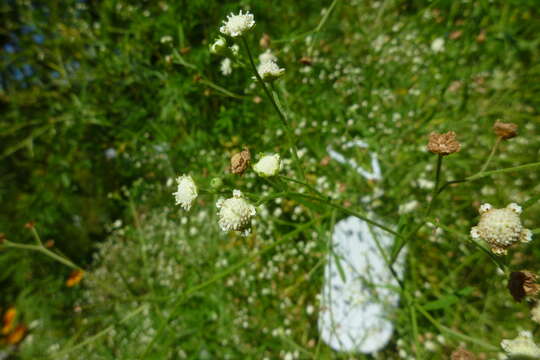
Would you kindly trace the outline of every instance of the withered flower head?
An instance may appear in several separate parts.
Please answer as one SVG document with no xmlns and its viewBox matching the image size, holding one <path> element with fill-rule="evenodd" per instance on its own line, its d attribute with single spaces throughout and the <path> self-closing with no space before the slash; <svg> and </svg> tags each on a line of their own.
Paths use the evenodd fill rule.
<svg viewBox="0 0 540 360">
<path fill-rule="evenodd" d="M 493 127 L 493 130 L 497 136 L 498 136 L 505 140 L 515 137 L 517 134 L 518 125 L 513 123 L 508 123 L 497 121 L 496 121 Z"/>
<path fill-rule="evenodd" d="M 429 141 L 427 147 L 430 152 L 444 156 L 460 151 L 461 146 L 456 137 L 456 133 L 452 131 L 448 131 L 450 132 L 440 134 L 435 132 L 432 132 L 429 137 Z"/>
<path fill-rule="evenodd" d="M 304 65 L 311 65 L 313 61 L 311 57 L 306 56 L 302 56 L 299 60 L 300 63 Z"/>
<path fill-rule="evenodd" d="M 526 296 L 534 296 L 540 292 L 540 285 L 536 283 L 537 275 L 531 272 L 527 271 L 519 271 L 515 272 L 511 272 L 508 283 L 508 288 L 511 294 L 517 302 L 521 302 Z"/>
<path fill-rule="evenodd" d="M 237 174 L 239 175 L 243 174 L 248 167 L 251 159 L 251 155 L 250 154 L 249 149 L 245 148 L 241 152 L 234 154 L 231 158 L 231 162 L 230 169 L 233 174 Z"/>
<path fill-rule="evenodd" d="M 477 358 L 474 354 L 463 348 L 460 348 L 452 352 L 451 356 L 451 360 L 474 360 Z"/>
<path fill-rule="evenodd" d="M 81 269 L 77 269 L 72 271 L 69 277 L 66 281 L 66 286 L 68 287 L 72 287 L 80 283 L 84 275 L 84 271 L 80 270 Z"/>
<path fill-rule="evenodd" d="M 266 49 L 270 47 L 271 40 L 270 36 L 266 33 L 264 33 L 261 38 L 259 42 L 259 44 L 262 48 Z"/>
</svg>

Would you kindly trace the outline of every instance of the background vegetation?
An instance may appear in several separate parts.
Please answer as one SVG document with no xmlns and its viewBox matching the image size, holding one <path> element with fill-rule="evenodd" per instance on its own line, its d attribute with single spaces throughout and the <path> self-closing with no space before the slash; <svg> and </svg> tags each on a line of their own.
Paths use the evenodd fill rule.
<svg viewBox="0 0 540 360">
<path fill-rule="evenodd" d="M 189 172 L 206 189 L 212 176 L 223 176 L 227 186 L 267 195 L 271 188 L 251 173 L 241 178 L 226 175 L 230 155 L 247 145 L 253 153 L 273 151 L 290 158 L 280 123 L 261 90 L 254 85 L 247 68 L 235 67 L 228 77 L 219 70 L 222 59 L 207 51 L 227 13 L 249 8 L 257 23 L 248 40 L 257 54 L 265 50 L 258 43 L 264 32 L 270 35 L 271 47 L 287 75 L 276 84 L 295 130 L 308 182 L 343 206 L 376 216 L 406 233 L 418 225 L 432 190 L 436 157 L 424 150 L 430 131 L 456 131 L 463 150 L 445 160 L 442 180 L 460 179 L 479 172 L 496 140 L 491 128 L 496 119 L 520 125 L 519 137 L 502 143 L 489 169 L 500 169 L 538 161 L 540 152 L 539 15 L 536 1 L 331 1 L 315 2 L 251 1 L 53 1 L 41 2 L 8 0 L 2 3 L 0 98 L 2 113 L 0 124 L 0 230 L 9 241 L 31 244 L 33 237 L 27 223 L 33 221 L 41 239 L 88 271 L 78 286 L 66 287 L 70 269 L 38 253 L 0 248 L 0 307 L 3 313 L 11 306 L 17 308 L 17 323 L 27 326 L 26 337 L 15 345 L 4 339 L 3 353 L 13 358 L 122 359 L 160 359 L 365 358 L 361 355 L 337 354 L 320 342 L 317 333 L 317 308 L 328 241 L 333 224 L 347 214 L 325 206 L 284 198 L 269 202 L 257 216 L 252 236 L 246 239 L 221 233 L 215 223 L 214 196 L 203 197 L 188 215 L 173 205 L 174 176 Z M 435 204 L 431 223 L 409 242 L 405 300 L 395 316 L 396 330 L 392 343 L 377 357 L 387 359 L 402 357 L 444 359 L 461 344 L 485 359 L 497 358 L 501 339 L 514 337 L 519 329 L 535 329 L 525 303 L 515 304 L 505 289 L 506 281 L 494 262 L 468 241 L 469 230 L 477 221 L 477 207 L 486 201 L 500 208 L 511 202 L 525 203 L 524 225 L 539 234 L 538 167 L 527 171 L 498 174 L 449 188 Z M 363 139 L 379 157 L 384 180 L 367 181 L 345 166 L 328 159 L 327 145 L 337 149 L 351 139 Z M 537 240 L 516 249 L 506 258 L 511 269 L 539 271 Z M 369 167 L 369 151 L 343 150 L 344 154 Z"/>
</svg>

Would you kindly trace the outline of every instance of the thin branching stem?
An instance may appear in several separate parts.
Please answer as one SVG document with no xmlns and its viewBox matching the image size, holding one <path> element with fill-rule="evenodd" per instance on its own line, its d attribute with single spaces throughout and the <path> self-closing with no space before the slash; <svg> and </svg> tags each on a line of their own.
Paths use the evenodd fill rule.
<svg viewBox="0 0 540 360">
<path fill-rule="evenodd" d="M 286 116 L 280 108 L 277 103 L 274 97 L 266 85 L 264 81 L 261 77 L 254 62 L 249 46 L 246 39 L 242 35 L 241 39 L 248 55 L 249 61 L 253 72 L 257 80 L 263 89 L 267 97 L 271 102 L 281 121 L 287 135 L 290 146 L 290 151 L 292 155 L 294 161 L 299 175 L 302 180 L 305 179 L 304 172 L 299 160 L 298 153 L 294 139 L 294 137 Z"/>
</svg>

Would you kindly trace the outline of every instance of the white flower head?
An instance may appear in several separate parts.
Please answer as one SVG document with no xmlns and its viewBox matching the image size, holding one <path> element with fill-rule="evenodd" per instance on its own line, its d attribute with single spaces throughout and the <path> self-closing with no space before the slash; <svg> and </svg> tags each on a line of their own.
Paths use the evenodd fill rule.
<svg viewBox="0 0 540 360">
<path fill-rule="evenodd" d="M 253 169 L 259 176 L 264 177 L 268 177 L 277 175 L 281 167 L 281 160 L 279 154 L 272 154 L 270 155 L 266 155 L 262 156 L 258 162 L 254 164 Z"/>
<path fill-rule="evenodd" d="M 259 74 L 260 77 L 265 81 L 271 81 L 283 75 L 285 71 L 285 69 L 279 67 L 275 61 L 269 60 L 271 61 L 263 62 L 258 66 L 257 70 Z"/>
<path fill-rule="evenodd" d="M 255 25 L 254 16 L 250 12 L 243 13 L 241 9 L 238 15 L 232 14 L 227 16 L 227 20 L 223 21 L 224 25 L 220 27 L 220 32 L 226 35 L 233 37 L 241 36 Z"/>
<path fill-rule="evenodd" d="M 221 229 L 226 232 L 231 231 L 241 231 L 245 235 L 249 234 L 250 229 L 251 219 L 256 213 L 255 207 L 246 200 L 244 198 L 240 190 L 233 190 L 233 197 L 226 199 L 221 198 L 215 203 L 218 210 L 218 223 Z"/>
<path fill-rule="evenodd" d="M 437 53 L 440 52 L 444 51 L 444 47 L 445 43 L 444 39 L 440 38 L 436 38 L 431 44 L 431 47 L 432 51 Z"/>
<path fill-rule="evenodd" d="M 259 55 L 259 59 L 260 63 L 263 63 L 271 61 L 277 62 L 277 57 L 273 54 L 272 53 L 270 49 L 267 49 L 267 50 Z"/>
<path fill-rule="evenodd" d="M 540 348 L 534 343 L 531 332 L 527 331 L 520 331 L 519 336 L 512 340 L 506 339 L 501 341 L 501 347 L 510 357 L 514 358 L 531 358 L 536 359 L 540 357 Z"/>
<path fill-rule="evenodd" d="M 219 36 L 210 46 L 210 52 L 213 54 L 218 54 L 220 53 L 226 48 L 227 44 L 225 38 L 224 38 L 221 36 Z"/>
<path fill-rule="evenodd" d="M 221 63 L 220 68 L 221 73 L 225 76 L 227 76 L 231 74 L 232 72 L 232 64 L 231 59 L 227 58 L 224 58 Z"/>
<path fill-rule="evenodd" d="M 178 185 L 177 190 L 173 195 L 174 195 L 176 201 L 176 205 L 180 205 L 184 210 L 189 211 L 194 201 L 198 195 L 197 187 L 194 181 L 190 175 L 182 175 L 176 179 Z"/>
<path fill-rule="evenodd" d="M 518 242 L 528 242 L 532 240 L 532 231 L 523 227 L 519 216 L 522 210 L 519 205 L 513 203 L 504 208 L 498 209 L 494 208 L 489 204 L 482 204 L 479 209 L 480 219 L 477 226 L 472 227 L 470 234 L 473 239 L 481 239 L 487 242 L 494 254 L 501 255 L 506 254 L 508 248 Z"/>
</svg>

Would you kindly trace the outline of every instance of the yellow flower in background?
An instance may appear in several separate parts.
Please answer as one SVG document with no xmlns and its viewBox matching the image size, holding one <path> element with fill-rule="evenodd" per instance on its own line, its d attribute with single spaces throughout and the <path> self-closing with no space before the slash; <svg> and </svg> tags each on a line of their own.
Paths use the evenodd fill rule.
<svg viewBox="0 0 540 360">
<path fill-rule="evenodd" d="M 6 335 L 11 331 L 16 315 L 17 311 L 14 307 L 10 307 L 5 313 L 3 319 L 3 324 L 1 332 L 2 335 Z"/>
<path fill-rule="evenodd" d="M 66 282 L 66 286 L 68 287 L 72 287 L 76 285 L 82 280 L 84 273 L 82 270 L 78 269 L 73 271 L 72 272 Z"/>
</svg>

